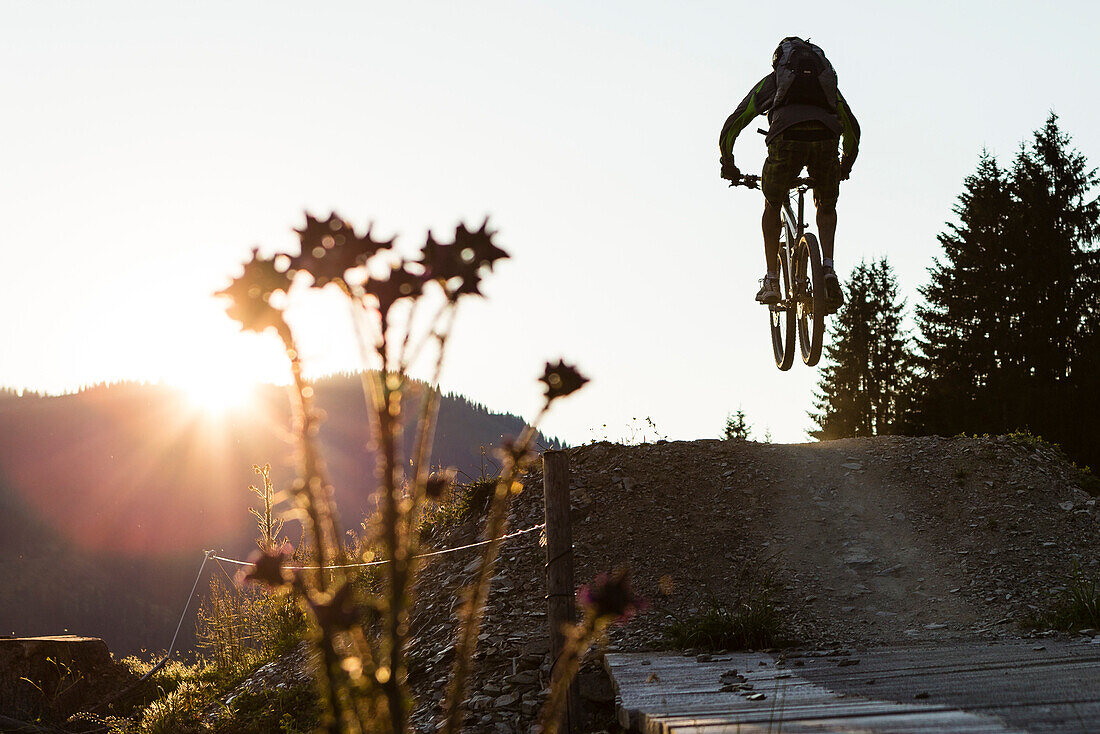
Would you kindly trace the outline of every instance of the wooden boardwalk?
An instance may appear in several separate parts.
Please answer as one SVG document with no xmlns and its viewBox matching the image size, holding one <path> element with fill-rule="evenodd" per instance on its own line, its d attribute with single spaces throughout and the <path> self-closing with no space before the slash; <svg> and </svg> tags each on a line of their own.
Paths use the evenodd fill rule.
<svg viewBox="0 0 1100 734">
<path fill-rule="evenodd" d="M 755 734 L 759 732 L 955 732 L 962 734 L 1017 732 L 1079 732 L 1100 734 L 1100 644 L 1030 641 L 993 643 L 951 643 L 861 651 L 810 652 L 781 654 L 747 653 L 692 657 L 669 653 L 609 653 L 605 658 L 617 688 L 621 722 L 635 731 L 650 734 Z"/>
</svg>

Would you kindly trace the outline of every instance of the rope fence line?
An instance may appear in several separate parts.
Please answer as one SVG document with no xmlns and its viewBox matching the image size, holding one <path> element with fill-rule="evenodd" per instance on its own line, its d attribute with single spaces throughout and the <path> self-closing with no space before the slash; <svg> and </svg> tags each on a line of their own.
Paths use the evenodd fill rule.
<svg viewBox="0 0 1100 734">
<path fill-rule="evenodd" d="M 207 562 L 212 559 L 242 566 L 252 566 L 252 563 L 217 555 L 214 550 L 206 550 L 183 609 L 169 648 L 163 658 L 133 684 L 103 700 L 90 710 L 95 711 L 124 695 L 149 678 L 165 665 L 174 652 L 179 633 L 203 574 Z M 495 538 L 451 548 L 416 555 L 414 558 L 423 558 L 447 554 L 483 546 L 493 542 L 500 542 L 546 528 L 544 523 Z M 324 569 L 348 568 L 382 565 L 391 562 L 388 560 L 334 566 L 325 566 Z M 323 567 L 313 566 L 286 566 L 291 570 L 317 570 Z M 105 731 L 105 728 L 91 730 L 94 732 Z M 0 724 L 4 723 L 4 717 L 0 716 Z"/>
<path fill-rule="evenodd" d="M 452 553 L 482 546 L 499 541 L 503 541 L 545 528 L 545 523 L 543 523 L 489 540 L 485 540 L 461 546 L 420 554 L 412 557 L 418 559 Z M 347 568 L 369 567 L 387 564 L 391 562 L 387 559 L 383 560 L 331 566 L 283 566 L 288 570 L 329 570 Z M 212 551 L 208 551 L 209 557 L 225 562 L 240 566 L 252 566 L 252 562 L 217 555 Z"/>
</svg>

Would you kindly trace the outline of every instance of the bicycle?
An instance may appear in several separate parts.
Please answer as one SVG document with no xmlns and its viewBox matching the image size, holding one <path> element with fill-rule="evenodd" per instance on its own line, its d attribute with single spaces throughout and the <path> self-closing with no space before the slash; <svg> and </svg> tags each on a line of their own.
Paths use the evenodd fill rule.
<svg viewBox="0 0 1100 734">
<path fill-rule="evenodd" d="M 815 366 L 820 359 L 823 345 L 824 319 L 830 309 L 825 297 L 824 272 L 818 239 L 806 230 L 804 219 L 805 192 L 814 185 L 809 177 L 799 177 L 781 211 L 782 223 L 779 254 L 780 300 L 768 307 L 773 350 L 777 367 L 783 371 L 789 370 L 794 360 L 794 344 L 796 331 L 803 362 L 808 366 Z M 741 185 L 751 188 L 759 188 L 760 175 L 743 175 L 739 181 L 731 182 L 730 187 Z"/>
</svg>

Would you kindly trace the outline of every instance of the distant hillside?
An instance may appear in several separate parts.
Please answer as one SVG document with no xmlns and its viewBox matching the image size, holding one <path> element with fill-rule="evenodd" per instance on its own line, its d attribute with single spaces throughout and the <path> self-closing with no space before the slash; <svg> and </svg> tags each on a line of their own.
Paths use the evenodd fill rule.
<svg viewBox="0 0 1100 734">
<path fill-rule="evenodd" d="M 204 549 L 216 548 L 237 556 L 250 553 L 254 528 L 247 508 L 258 500 L 246 487 L 259 482 L 252 464 L 271 463 L 277 489 L 286 489 L 295 474 L 287 395 L 282 388 L 265 388 L 257 409 L 220 419 L 200 412 L 172 387 L 126 384 L 95 387 L 72 395 L 49 397 L 0 391 L 0 587 L 0 634 L 52 634 L 64 631 L 104 637 L 116 653 L 167 646 Z M 316 401 L 326 415 L 320 435 L 345 527 L 354 527 L 373 506 L 374 467 L 370 452 L 367 413 L 358 376 L 338 376 L 317 383 Z M 461 397 L 448 394 L 442 401 L 431 463 L 455 467 L 471 478 L 482 472 L 482 446 L 489 453 L 506 436 L 519 434 L 525 423 L 517 416 L 494 413 Z M 289 526 L 286 533 L 297 541 L 298 529 Z M 407 405 L 415 416 L 416 394 Z M 542 437 L 542 445 L 554 447 L 558 443 Z"/>
</svg>

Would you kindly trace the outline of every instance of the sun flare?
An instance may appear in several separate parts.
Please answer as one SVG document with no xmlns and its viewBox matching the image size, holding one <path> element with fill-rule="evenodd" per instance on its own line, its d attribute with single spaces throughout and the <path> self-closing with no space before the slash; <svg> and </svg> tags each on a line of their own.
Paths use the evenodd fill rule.
<svg viewBox="0 0 1100 734">
<path fill-rule="evenodd" d="M 182 392 L 189 404 L 202 413 L 212 416 L 217 416 L 244 411 L 254 406 L 260 382 L 254 377 L 240 372 L 226 371 L 195 371 L 172 380 L 172 384 Z"/>
</svg>

